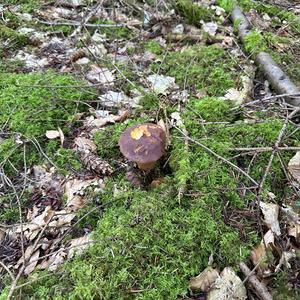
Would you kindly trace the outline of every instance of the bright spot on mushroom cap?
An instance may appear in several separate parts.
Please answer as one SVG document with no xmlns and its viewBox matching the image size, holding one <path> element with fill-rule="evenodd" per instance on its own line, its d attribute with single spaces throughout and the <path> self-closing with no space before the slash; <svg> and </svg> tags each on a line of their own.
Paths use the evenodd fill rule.
<svg viewBox="0 0 300 300">
<path fill-rule="evenodd" d="M 121 135 L 119 142 L 120 150 L 122 153 L 128 160 L 136 162 L 139 164 L 146 164 L 157 161 L 164 154 L 165 150 L 165 144 L 166 136 L 164 130 L 158 125 L 149 123 L 135 125 L 129 128 Z"/>
</svg>

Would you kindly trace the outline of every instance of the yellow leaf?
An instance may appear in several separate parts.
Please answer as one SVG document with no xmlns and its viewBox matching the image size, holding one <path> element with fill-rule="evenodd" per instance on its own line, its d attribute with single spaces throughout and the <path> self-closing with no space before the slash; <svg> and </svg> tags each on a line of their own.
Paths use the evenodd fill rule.
<svg viewBox="0 0 300 300">
<path fill-rule="evenodd" d="M 139 140 L 144 134 L 148 137 L 152 136 L 151 135 L 151 134 L 148 129 L 147 126 L 148 125 L 142 125 L 138 127 L 131 131 L 131 137 L 136 140 Z"/>
</svg>

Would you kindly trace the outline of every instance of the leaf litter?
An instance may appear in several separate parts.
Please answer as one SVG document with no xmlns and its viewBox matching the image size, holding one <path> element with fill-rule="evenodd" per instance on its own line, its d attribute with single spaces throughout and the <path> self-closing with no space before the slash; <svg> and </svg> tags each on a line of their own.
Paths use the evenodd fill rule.
<svg viewBox="0 0 300 300">
<path fill-rule="evenodd" d="M 51 67 L 61 72 L 76 72 L 84 69 L 84 76 L 90 86 L 102 86 L 98 90 L 99 100 L 97 109 L 91 110 L 89 115 L 84 114 L 83 127 L 85 131 L 73 139 L 74 151 L 80 153 L 83 161 L 97 160 L 96 152 L 97 148 L 92 139 L 97 130 L 104 129 L 107 125 L 125 121 L 131 108 L 138 108 L 142 94 L 132 89 L 128 92 L 123 91 L 118 82 L 118 69 L 95 63 L 95 58 L 114 57 L 116 61 L 128 61 L 127 50 L 136 46 L 134 42 L 125 46 L 117 40 L 113 41 L 98 28 L 91 36 L 83 31 L 79 33 L 79 38 L 86 41 L 88 36 L 92 41 L 79 51 L 72 39 L 67 37 L 62 38 L 54 36 L 51 32 L 34 32 L 34 28 L 24 27 L 18 32 L 28 34 L 31 46 L 26 46 L 10 58 L 24 61 L 28 71 L 40 71 Z M 65 197 L 65 203 L 46 205 L 42 201 L 28 209 L 23 227 L 23 233 L 26 240 L 25 258 L 27 262 L 24 274 L 28 275 L 37 268 L 55 270 L 67 260 L 82 252 L 94 242 L 91 233 L 61 243 L 60 239 L 76 219 L 76 213 L 87 205 L 89 200 L 84 195 L 89 188 L 104 188 L 103 177 L 93 174 L 91 179 L 70 178 L 59 175 L 55 169 L 44 166 L 33 166 L 32 171 L 33 188 L 38 198 L 42 195 L 50 195 L 55 190 L 59 198 Z M 187 33 L 200 35 L 199 29 L 190 25 L 170 22 L 177 15 L 173 9 L 165 14 L 146 6 L 142 7 L 144 18 L 143 22 L 125 14 L 121 8 L 109 13 L 104 9 L 98 10 L 89 22 L 99 19 L 103 19 L 126 24 L 132 30 L 146 36 L 150 30 L 161 36 L 155 38 L 163 48 L 166 48 L 166 40 L 163 36 L 170 32 L 175 35 Z M 296 258 L 293 251 L 282 251 L 279 261 L 275 269 L 268 264 L 263 263 L 268 251 L 275 252 L 276 238 L 284 233 L 279 218 L 279 211 L 285 209 L 276 204 L 261 201 L 260 206 L 264 222 L 268 229 L 262 242 L 252 250 L 251 259 L 254 266 L 258 265 L 258 269 L 262 277 L 270 275 L 273 271 L 277 272 L 282 267 L 291 268 L 290 260 Z M 209 267 L 198 276 L 190 280 L 190 289 L 195 290 L 199 289 L 208 293 L 207 299 L 246 299 L 246 291 L 242 282 L 228 266 L 221 272 Z M 157 55 L 149 51 L 132 55 L 132 61 L 142 67 L 140 82 L 156 94 L 169 97 L 174 103 L 187 104 L 190 91 L 178 89 L 174 77 L 150 73 L 146 66 L 155 61 L 159 62 Z M 78 0 L 65 1 L 55 1 L 59 7 L 53 6 L 38 11 L 33 16 L 15 11 L 16 15 L 27 21 L 34 20 L 52 23 L 67 22 L 79 22 L 86 13 L 86 2 Z M 253 73 L 245 71 L 246 75 L 241 76 L 240 89 L 230 88 L 223 97 L 239 105 L 250 100 L 253 94 Z M 219 22 L 201 22 L 203 31 L 212 37 L 224 32 Z M 9 229 L 0 228 L 0 242 L 7 236 L 17 241 L 21 234 L 21 226 L 18 224 Z M 293 238 L 299 246 L 299 223 L 294 219 L 287 222 L 287 235 Z M 299 183 L 299 151 L 288 165 L 288 169 L 295 181 Z M 58 129 L 48 130 L 45 134 L 48 139 L 60 139 L 62 147 L 68 139 L 59 127 Z M 210 1 L 203 1 L 198 5 L 207 5 L 221 21 L 225 15 L 225 10 Z M 179 127 L 184 126 L 179 112 L 172 112 L 170 123 Z M 220 44 L 224 47 L 233 47 L 233 37 L 225 34 Z M 253 13 L 251 18 L 262 26 L 269 26 L 270 18 L 263 14 L 264 23 L 259 23 L 257 15 Z M 46 229 L 35 250 L 32 246 L 45 227 Z M 23 258 L 19 257 L 14 267 L 19 269 Z M 53 254 L 47 258 L 39 260 L 46 251 Z M 231 53 L 240 55 L 239 49 L 233 49 Z M 94 167 L 85 163 L 89 169 L 96 170 L 98 165 Z M 100 170 L 105 168 L 100 161 Z M 101 175 L 112 174 L 111 170 Z"/>
</svg>

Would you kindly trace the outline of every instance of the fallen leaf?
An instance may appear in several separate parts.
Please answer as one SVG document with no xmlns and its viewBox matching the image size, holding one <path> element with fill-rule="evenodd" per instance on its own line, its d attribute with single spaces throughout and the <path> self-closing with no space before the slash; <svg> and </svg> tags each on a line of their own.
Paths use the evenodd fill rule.
<svg viewBox="0 0 300 300">
<path fill-rule="evenodd" d="M 144 135 L 145 135 L 150 138 L 151 134 L 148 129 L 146 125 L 142 125 L 137 127 L 133 130 L 132 130 L 130 134 L 132 139 L 138 140 Z"/>
<path fill-rule="evenodd" d="M 151 83 L 151 88 L 155 93 L 160 94 L 166 95 L 168 90 L 171 88 L 177 88 L 177 86 L 175 83 L 175 78 L 173 77 L 161 75 L 151 75 L 146 78 L 149 83 Z"/>
<path fill-rule="evenodd" d="M 89 233 L 88 235 L 74 239 L 70 240 L 69 243 L 68 247 L 70 247 L 67 257 L 69 258 L 73 258 L 75 254 L 76 255 L 80 255 L 81 254 L 94 242 Z"/>
<path fill-rule="evenodd" d="M 192 290 L 199 290 L 203 291 L 208 292 L 213 284 L 219 276 L 219 272 L 211 267 L 208 267 L 200 273 L 197 277 L 194 277 L 190 279 L 189 285 Z"/>
<path fill-rule="evenodd" d="M 104 106 L 109 107 L 120 107 L 126 105 L 128 105 L 132 107 L 137 107 L 140 97 L 138 96 L 134 98 L 130 98 L 123 93 L 125 92 L 120 92 L 108 91 L 107 93 L 100 96 L 99 95 L 99 99 Z"/>
<path fill-rule="evenodd" d="M 64 135 L 60 127 L 58 127 L 58 130 L 61 143 L 61 146 L 63 146 L 65 137 L 64 136 Z"/>
<path fill-rule="evenodd" d="M 241 279 L 235 274 L 231 268 L 227 267 L 221 272 L 220 277 L 217 277 L 212 287 L 207 296 L 207 300 L 243 300 L 247 299 L 246 289 Z"/>
<path fill-rule="evenodd" d="M 212 22 L 207 22 L 209 23 L 204 23 L 202 26 L 203 31 L 207 33 L 211 36 L 215 36 L 218 28 L 218 25 L 216 23 Z"/>
<path fill-rule="evenodd" d="M 97 148 L 97 147 L 93 141 L 89 139 L 82 137 L 76 137 L 74 141 L 75 145 L 77 146 L 79 151 L 86 152 L 95 152 Z"/>
<path fill-rule="evenodd" d="M 56 211 L 52 221 L 49 223 L 49 227 L 56 228 L 69 226 L 71 225 L 71 221 L 75 218 L 76 214 L 74 213 L 72 213 L 66 210 L 59 210 L 61 211 Z"/>
<path fill-rule="evenodd" d="M 300 151 L 297 151 L 295 155 L 291 158 L 288 164 L 288 169 L 290 173 L 297 182 L 300 183 Z"/>
<path fill-rule="evenodd" d="M 280 269 L 283 264 L 287 269 L 288 269 L 292 268 L 289 262 L 292 258 L 296 258 L 296 255 L 294 250 L 291 251 L 283 251 L 279 263 L 276 267 L 275 269 L 275 273 L 277 273 Z"/>
<path fill-rule="evenodd" d="M 37 235 L 49 221 L 54 215 L 54 211 L 52 210 L 51 206 L 47 206 L 43 212 L 39 215 L 32 219 L 30 223 L 23 224 L 23 232 L 25 237 L 30 240 L 33 240 Z M 16 229 L 16 233 L 21 233 L 21 227 L 19 224 Z"/>
<path fill-rule="evenodd" d="M 264 221 L 270 230 L 271 229 L 278 237 L 281 233 L 279 223 L 278 221 L 279 207 L 278 205 L 271 203 L 266 203 L 262 201 L 260 203 L 260 207 L 264 216 Z"/>
<path fill-rule="evenodd" d="M 72 208 L 71 209 L 71 211 L 76 211 L 85 206 L 87 202 L 87 201 L 84 197 L 84 190 L 88 187 L 92 185 L 98 185 L 97 179 L 87 180 L 72 179 L 72 180 L 67 181 L 65 185 L 65 195 L 67 199 L 66 207 Z"/>
<path fill-rule="evenodd" d="M 24 274 L 27 275 L 33 272 L 35 268 L 38 263 L 38 259 L 40 255 L 40 249 L 39 249 L 35 251 L 34 251 L 30 257 L 30 258 L 26 267 L 24 270 Z"/>
<path fill-rule="evenodd" d="M 101 68 L 95 65 L 91 65 L 91 70 L 86 74 L 86 78 L 90 81 L 94 83 L 111 84 L 115 80 L 115 76 L 113 74 L 109 69 L 105 68 Z"/>
<path fill-rule="evenodd" d="M 60 134 L 58 130 L 49 130 L 47 131 L 46 132 L 46 137 L 49 139 L 55 139 L 61 136 L 60 135 Z"/>
<path fill-rule="evenodd" d="M 265 242 L 267 249 L 270 249 L 273 244 L 274 246 L 274 234 L 270 229 L 264 236 L 264 241 L 263 243 L 263 239 L 260 244 L 255 248 L 251 251 L 251 255 L 250 257 L 252 262 L 255 266 L 259 264 L 259 268 L 260 273 L 265 274 L 271 273 L 268 264 L 266 264 L 264 260 L 266 257 L 266 249 L 264 243 Z"/>
<path fill-rule="evenodd" d="M 297 243 L 300 243 L 300 226 L 299 224 L 295 224 L 290 227 L 289 227 L 288 231 L 288 235 L 294 237 Z"/>
</svg>

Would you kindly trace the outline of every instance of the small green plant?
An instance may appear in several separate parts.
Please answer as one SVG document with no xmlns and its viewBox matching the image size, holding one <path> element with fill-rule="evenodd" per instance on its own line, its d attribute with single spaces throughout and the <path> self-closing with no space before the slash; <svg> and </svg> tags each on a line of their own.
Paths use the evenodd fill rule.
<svg viewBox="0 0 300 300">
<path fill-rule="evenodd" d="M 163 53 L 163 47 L 159 44 L 160 43 L 154 40 L 151 40 L 149 41 L 145 44 L 145 49 L 146 49 L 155 54 L 159 55 Z"/>
<path fill-rule="evenodd" d="M 176 3 L 176 7 L 180 14 L 182 14 L 190 24 L 198 25 L 199 27 L 201 19 L 202 20 L 207 21 L 211 19 L 213 15 L 212 11 L 211 10 L 200 5 L 198 5 L 191 0 L 177 0 Z"/>
<path fill-rule="evenodd" d="M 143 109 L 149 110 L 158 109 L 160 101 L 158 95 L 157 95 L 153 93 L 149 93 L 141 97 L 139 104 L 141 105 Z"/>
</svg>

